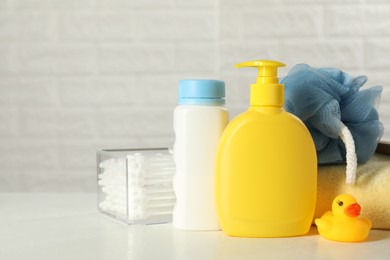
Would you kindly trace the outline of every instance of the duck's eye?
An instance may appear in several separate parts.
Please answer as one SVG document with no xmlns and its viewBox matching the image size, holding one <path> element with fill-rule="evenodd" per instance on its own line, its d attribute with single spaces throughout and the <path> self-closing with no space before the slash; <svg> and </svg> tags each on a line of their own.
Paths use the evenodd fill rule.
<svg viewBox="0 0 390 260">
<path fill-rule="evenodd" d="M 343 201 L 339 201 L 338 199 L 337 203 L 339 206 L 343 206 Z"/>
</svg>

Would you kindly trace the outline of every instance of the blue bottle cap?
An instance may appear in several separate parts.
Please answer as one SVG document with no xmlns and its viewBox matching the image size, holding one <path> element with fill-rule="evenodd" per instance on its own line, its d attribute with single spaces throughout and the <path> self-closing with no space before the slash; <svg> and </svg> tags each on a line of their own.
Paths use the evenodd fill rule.
<svg viewBox="0 0 390 260">
<path fill-rule="evenodd" d="M 178 104 L 183 105 L 225 105 L 225 84 L 223 81 L 215 80 L 195 79 L 190 80 L 183 80 L 179 81 L 179 97 Z"/>
</svg>

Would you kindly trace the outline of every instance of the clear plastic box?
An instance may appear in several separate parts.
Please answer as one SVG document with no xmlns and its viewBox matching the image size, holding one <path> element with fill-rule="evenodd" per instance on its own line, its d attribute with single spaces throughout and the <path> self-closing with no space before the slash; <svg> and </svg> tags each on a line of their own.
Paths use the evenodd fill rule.
<svg viewBox="0 0 390 260">
<path fill-rule="evenodd" d="M 98 193 L 98 210 L 103 214 L 130 225 L 135 224 L 154 224 L 172 222 L 172 212 L 175 201 L 175 196 L 173 190 L 173 178 L 175 171 L 175 166 L 172 154 L 168 148 L 154 148 L 151 149 L 100 150 L 97 154 L 97 171 Z"/>
</svg>

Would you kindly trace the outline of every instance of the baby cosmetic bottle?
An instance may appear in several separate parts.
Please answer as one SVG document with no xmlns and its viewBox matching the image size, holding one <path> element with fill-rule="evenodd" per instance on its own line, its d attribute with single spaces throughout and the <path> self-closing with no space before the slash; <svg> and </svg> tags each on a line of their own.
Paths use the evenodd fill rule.
<svg viewBox="0 0 390 260">
<path fill-rule="evenodd" d="M 222 134 L 217 153 L 216 166 L 216 194 L 217 210 L 220 224 L 223 231 L 230 236 L 249 237 L 277 237 L 298 236 L 307 233 L 311 225 L 315 209 L 317 182 L 317 161 L 314 143 L 308 130 L 302 121 L 293 115 L 285 111 L 283 107 L 284 97 L 284 86 L 278 82 L 277 69 L 286 65 L 275 61 L 260 60 L 241 63 L 236 67 L 258 67 L 258 77 L 256 83 L 251 85 L 250 104 L 249 109 L 232 120 Z"/>
<path fill-rule="evenodd" d="M 173 227 L 186 230 L 220 230 L 216 212 L 215 201 L 215 161 L 217 148 L 220 136 L 228 122 L 228 113 L 224 106 L 225 102 L 225 85 L 223 81 L 213 80 L 181 80 L 179 83 L 179 96 L 178 105 L 174 111 L 174 120 L 175 142 L 173 150 L 176 171 L 173 184 L 173 188 L 176 196 L 176 202 L 173 212 Z"/>
</svg>

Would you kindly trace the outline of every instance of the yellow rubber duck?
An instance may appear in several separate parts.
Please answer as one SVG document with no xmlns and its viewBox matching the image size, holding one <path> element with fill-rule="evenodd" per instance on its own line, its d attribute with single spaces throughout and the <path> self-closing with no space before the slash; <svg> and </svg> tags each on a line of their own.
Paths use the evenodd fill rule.
<svg viewBox="0 0 390 260">
<path fill-rule="evenodd" d="M 338 196 L 333 200 L 332 207 L 332 211 L 328 211 L 319 219 L 314 220 L 316 225 L 317 225 L 319 234 L 325 238 L 331 240 L 343 242 L 360 242 L 366 239 L 372 226 L 371 220 L 363 218 L 358 219 L 361 209 L 355 198 L 349 194 L 343 194 Z"/>
</svg>

